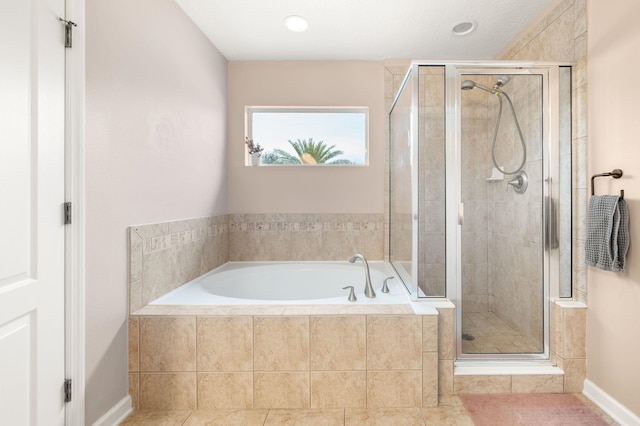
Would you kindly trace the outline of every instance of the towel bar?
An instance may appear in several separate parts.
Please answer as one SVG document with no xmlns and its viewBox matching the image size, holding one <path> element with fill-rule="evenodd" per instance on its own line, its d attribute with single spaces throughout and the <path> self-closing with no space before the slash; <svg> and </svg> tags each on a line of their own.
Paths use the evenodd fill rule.
<svg viewBox="0 0 640 426">
<path fill-rule="evenodd" d="M 610 176 L 614 178 L 614 179 L 618 179 L 623 176 L 623 171 L 620 169 L 615 169 L 610 172 L 603 173 L 594 175 L 591 178 L 591 194 L 593 197 L 594 193 L 594 182 L 595 178 L 600 177 L 605 177 Z M 624 197 L 624 190 L 620 190 L 620 195 L 623 199 Z"/>
</svg>

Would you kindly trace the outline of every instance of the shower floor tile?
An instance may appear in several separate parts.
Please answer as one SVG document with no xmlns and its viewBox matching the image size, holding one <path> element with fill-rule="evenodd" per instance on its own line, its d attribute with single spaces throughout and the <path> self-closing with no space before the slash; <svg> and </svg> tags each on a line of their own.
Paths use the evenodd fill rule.
<svg viewBox="0 0 640 426">
<path fill-rule="evenodd" d="M 528 341 L 525 335 L 517 329 L 512 327 L 501 319 L 493 312 L 474 312 L 463 314 L 463 336 L 472 337 L 474 339 L 466 339 L 463 337 L 462 344 L 462 349 L 464 353 L 477 353 L 481 354 L 492 353 L 536 353 L 542 351 Z"/>
</svg>

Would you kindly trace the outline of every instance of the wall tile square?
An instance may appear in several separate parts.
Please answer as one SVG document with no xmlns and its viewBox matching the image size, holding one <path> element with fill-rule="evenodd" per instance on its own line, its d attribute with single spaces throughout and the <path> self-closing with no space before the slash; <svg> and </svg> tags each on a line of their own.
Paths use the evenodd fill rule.
<svg viewBox="0 0 640 426">
<path fill-rule="evenodd" d="M 511 393 L 511 376 L 507 375 L 502 375 L 490 376 L 486 375 L 482 376 L 478 375 L 454 375 L 454 393 L 456 394 L 501 393 Z"/>
<path fill-rule="evenodd" d="M 322 260 L 348 260 L 355 252 L 352 232 L 344 231 L 327 231 L 322 233 Z"/>
<path fill-rule="evenodd" d="M 349 316 L 326 316 L 310 317 L 310 369 L 315 370 L 366 370 L 366 316 L 354 315 Z"/>
<path fill-rule="evenodd" d="M 422 375 L 422 406 L 427 407 L 438 406 L 438 357 L 436 352 L 428 352 L 423 354 Z"/>
<path fill-rule="evenodd" d="M 128 372 L 139 372 L 139 317 L 129 317 L 128 322 Z"/>
<path fill-rule="evenodd" d="M 363 425 L 382 426 L 410 426 L 423 425 L 424 422 L 419 408 L 378 408 L 376 409 L 345 409 L 344 425 L 349 426 L 359 426 Z"/>
<path fill-rule="evenodd" d="M 574 358 L 586 358 L 586 308 L 568 308 L 563 310 L 564 314 L 564 322 L 563 326 L 564 334 L 564 343 L 563 356 L 565 359 Z"/>
<path fill-rule="evenodd" d="M 455 348 L 454 337 L 454 323 L 453 319 L 454 313 L 454 309 L 448 308 L 438 308 L 439 315 L 438 318 L 438 350 L 440 359 L 454 359 Z"/>
<path fill-rule="evenodd" d="M 511 389 L 512 393 L 562 393 L 563 389 L 564 375 L 514 375 L 511 379 L 512 384 Z"/>
<path fill-rule="evenodd" d="M 130 272 L 129 282 L 137 281 L 142 279 L 143 240 L 134 228 L 129 228 L 129 242 L 130 246 L 129 251 L 130 260 L 129 265 L 129 274 Z"/>
<path fill-rule="evenodd" d="M 140 371 L 149 372 L 172 371 L 195 371 L 196 362 L 196 317 L 140 317 L 140 344 L 139 348 L 140 358 Z"/>
<path fill-rule="evenodd" d="M 195 410 L 189 415 L 188 419 L 183 426 L 226 426 L 231 425 L 254 426 L 264 426 L 267 415 L 269 410 L 217 410 L 213 411 L 203 410 Z"/>
<path fill-rule="evenodd" d="M 393 408 L 412 407 L 420 407 L 422 404 L 422 371 L 418 370 L 400 371 L 367 371 L 367 408 L 391 407 Z"/>
<path fill-rule="evenodd" d="M 202 262 L 202 258 L 204 251 L 205 239 L 198 239 L 198 240 L 183 244 L 177 247 L 176 248 L 177 281 L 176 286 L 177 287 L 194 279 L 201 275 L 204 271 L 201 270 Z"/>
<path fill-rule="evenodd" d="M 453 360 L 447 360 L 439 359 L 438 368 L 438 395 L 454 395 L 454 386 L 453 382 L 454 372 L 454 365 Z"/>
<path fill-rule="evenodd" d="M 253 372 L 240 372 L 238 373 L 197 373 L 197 409 L 250 409 L 253 405 Z"/>
<path fill-rule="evenodd" d="M 340 426 L 344 425 L 344 410 L 340 409 L 317 409 L 313 410 L 270 410 L 263 426 L 292 426 L 296 425 L 313 426 Z"/>
<path fill-rule="evenodd" d="M 188 373 L 140 373 L 139 396 L 139 406 L 140 410 L 191 410 L 196 408 L 196 372 Z"/>
<path fill-rule="evenodd" d="M 563 389 L 564 393 L 582 393 L 584 381 L 586 377 L 586 359 L 565 359 L 562 368 L 565 372 L 564 379 L 564 387 Z"/>
<path fill-rule="evenodd" d="M 249 254 L 245 260 L 260 260 L 271 261 L 289 259 L 292 254 L 292 233 L 287 231 L 277 230 L 273 231 L 259 231 L 259 242 L 260 246 L 259 257 L 258 259 L 251 259 Z"/>
<path fill-rule="evenodd" d="M 129 373 L 128 378 L 128 388 L 129 394 L 131 398 L 132 410 L 139 410 L 139 379 L 140 373 Z"/>
<path fill-rule="evenodd" d="M 558 356 L 562 357 L 564 356 L 563 349 L 564 351 L 563 334 L 563 309 L 556 303 L 551 303 L 551 327 L 552 345 L 552 349 Z"/>
<path fill-rule="evenodd" d="M 319 259 L 322 252 L 322 231 L 304 231 L 292 232 L 291 239 L 291 252 L 290 257 L 286 260 L 299 261 L 314 261 Z"/>
<path fill-rule="evenodd" d="M 366 407 L 366 372 L 362 371 L 311 371 L 310 376 L 311 408 L 321 408 Z"/>
<path fill-rule="evenodd" d="M 132 282 L 129 285 L 129 313 L 132 313 L 141 308 L 145 306 L 142 293 L 143 287 L 143 280 Z"/>
<path fill-rule="evenodd" d="M 259 231 L 255 231 L 235 232 L 231 231 L 229 235 L 229 261 L 244 261 L 259 260 L 261 259 L 256 259 L 256 255 L 261 253 L 261 248 L 260 244 Z"/>
<path fill-rule="evenodd" d="M 309 317 L 286 316 L 288 317 L 254 317 L 254 370 L 259 371 L 270 371 L 277 370 L 284 371 L 309 370 Z"/>
<path fill-rule="evenodd" d="M 367 317 L 367 370 L 399 370 L 422 369 L 422 317 L 415 315 L 376 315 Z"/>
<path fill-rule="evenodd" d="M 145 224 L 147 225 L 133 226 L 131 229 L 139 234 L 140 238 L 145 239 L 149 239 L 155 237 L 161 236 L 169 233 L 169 225 L 165 222 L 166 223 Z"/>
<path fill-rule="evenodd" d="M 197 317 L 197 371 L 208 371 L 212 372 L 225 371 L 253 371 L 253 318 L 249 316 L 223 316 L 219 317 Z"/>
<path fill-rule="evenodd" d="M 353 231 L 353 237 L 354 251 L 362 254 L 369 260 L 384 260 L 384 240 L 383 242 L 384 235 L 382 230 L 375 229 L 371 230 Z"/>
<path fill-rule="evenodd" d="M 147 304 L 177 287 L 178 285 L 178 276 L 177 253 L 175 248 L 145 254 L 143 258 L 143 271 L 142 300 L 143 306 Z"/>
<path fill-rule="evenodd" d="M 272 373 L 264 372 L 256 372 L 254 375 L 254 408 L 310 408 L 310 385 L 309 372 L 276 372 Z"/>
</svg>

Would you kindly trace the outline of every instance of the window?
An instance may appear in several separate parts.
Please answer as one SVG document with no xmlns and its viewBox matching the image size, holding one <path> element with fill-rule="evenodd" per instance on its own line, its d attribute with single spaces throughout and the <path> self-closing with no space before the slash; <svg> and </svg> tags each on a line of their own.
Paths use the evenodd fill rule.
<svg viewBox="0 0 640 426">
<path fill-rule="evenodd" d="M 260 160 L 260 165 L 283 165 L 360 166 L 368 164 L 368 108 L 357 107 L 324 108 L 318 107 L 246 107 L 246 124 L 247 138 L 262 149 Z M 247 154 L 247 165 L 251 163 Z"/>
</svg>

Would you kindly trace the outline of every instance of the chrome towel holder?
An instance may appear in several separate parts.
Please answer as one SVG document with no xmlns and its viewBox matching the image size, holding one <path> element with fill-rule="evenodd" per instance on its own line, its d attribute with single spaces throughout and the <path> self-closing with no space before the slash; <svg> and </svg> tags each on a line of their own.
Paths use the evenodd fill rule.
<svg viewBox="0 0 640 426">
<path fill-rule="evenodd" d="M 591 193 L 592 197 L 594 194 L 594 182 L 595 178 L 600 177 L 607 177 L 609 176 L 615 178 L 613 179 L 618 179 L 622 177 L 624 172 L 620 169 L 615 169 L 610 172 L 603 173 L 599 174 L 596 174 L 591 177 Z M 624 190 L 620 190 L 620 197 L 624 199 Z"/>
</svg>

